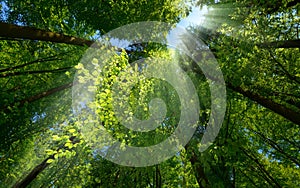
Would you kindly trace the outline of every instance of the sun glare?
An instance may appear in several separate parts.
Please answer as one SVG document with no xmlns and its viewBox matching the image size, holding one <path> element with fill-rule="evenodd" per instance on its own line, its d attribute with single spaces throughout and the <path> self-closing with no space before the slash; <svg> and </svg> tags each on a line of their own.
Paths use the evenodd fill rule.
<svg viewBox="0 0 300 188">
<path fill-rule="evenodd" d="M 184 18 L 177 24 L 182 27 L 194 26 L 204 24 L 205 19 L 205 15 L 208 13 L 208 9 L 207 6 L 203 6 L 203 8 L 201 9 L 198 7 L 193 7 L 191 12 L 188 17 Z"/>
</svg>

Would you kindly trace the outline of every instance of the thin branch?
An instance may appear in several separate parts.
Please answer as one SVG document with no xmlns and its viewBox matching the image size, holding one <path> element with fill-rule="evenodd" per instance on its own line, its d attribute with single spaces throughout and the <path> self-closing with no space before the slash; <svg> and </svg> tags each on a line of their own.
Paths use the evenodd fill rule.
<svg viewBox="0 0 300 188">
<path fill-rule="evenodd" d="M 240 147 L 240 148 L 246 156 L 250 158 L 251 160 L 255 162 L 261 171 L 276 185 L 276 187 L 280 188 L 282 187 L 270 174 L 259 161 L 258 159 L 254 157 L 247 153 L 249 152 L 244 149 L 245 148 Z"/>
<path fill-rule="evenodd" d="M 73 86 L 74 83 L 72 82 L 65 84 L 40 93 L 27 98 L 19 101 L 17 101 L 12 104 L 5 106 L 4 105 L 1 109 L 5 111 L 7 111 L 11 108 L 15 106 L 19 107 L 23 107 L 26 103 L 30 103 L 40 99 L 44 97 L 46 97 L 56 93 L 57 92 L 64 90 Z"/>
<path fill-rule="evenodd" d="M 62 53 L 51 56 L 44 58 L 34 60 L 23 64 L 12 67 L 1 69 L 0 68 L 0 72 L 4 72 L 9 71 L 20 68 L 36 63 L 43 62 L 54 61 L 59 60 L 63 60 L 59 58 L 57 58 L 57 56 L 62 55 L 64 55 L 69 53 L 71 52 L 64 52 L 66 53 Z"/>
<path fill-rule="evenodd" d="M 15 72 L 7 73 L 4 74 L 0 74 L 0 78 L 7 77 L 15 76 L 24 75 L 34 74 L 47 73 L 57 73 L 65 71 L 70 69 L 74 67 L 64 67 L 66 68 L 62 68 L 50 70 L 46 70 L 32 71 Z"/>
<path fill-rule="evenodd" d="M 255 183 L 246 173 L 242 172 L 242 170 L 238 169 L 238 171 L 242 173 L 254 186 L 254 187 L 258 187 L 257 186 Z"/>
<path fill-rule="evenodd" d="M 300 84 L 300 81 L 297 79 L 298 78 L 290 74 L 280 62 L 275 58 L 273 53 L 270 51 L 271 56 L 272 58 L 275 62 L 276 63 L 277 63 L 282 70 L 287 76 L 291 81 L 295 81 L 296 83 Z"/>
<path fill-rule="evenodd" d="M 272 140 L 268 138 L 263 134 L 259 132 L 255 131 L 251 129 L 248 130 L 250 130 L 256 134 L 263 140 L 266 142 L 273 148 L 280 153 L 286 158 L 290 160 L 296 164 L 296 165 L 300 166 L 300 162 L 296 159 L 290 155 L 285 152 L 277 143 Z"/>
</svg>

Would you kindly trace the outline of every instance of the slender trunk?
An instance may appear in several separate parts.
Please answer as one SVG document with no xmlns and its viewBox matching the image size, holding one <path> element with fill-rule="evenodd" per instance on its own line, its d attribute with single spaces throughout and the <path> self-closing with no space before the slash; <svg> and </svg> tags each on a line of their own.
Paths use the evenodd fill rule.
<svg viewBox="0 0 300 188">
<path fill-rule="evenodd" d="M 282 187 L 271 175 L 264 167 L 257 158 L 256 158 L 248 153 L 248 151 L 247 151 L 241 147 L 240 148 L 244 154 L 257 164 L 258 168 L 259 166 L 260 171 L 262 171 L 266 176 L 269 180 L 271 182 L 269 182 L 273 187 L 275 183 L 275 187 L 281 188 Z"/>
<path fill-rule="evenodd" d="M 6 73 L 2 74 L 0 74 L 0 78 L 15 76 L 24 75 L 36 74 L 45 73 L 57 73 L 65 71 L 70 69 L 73 67 L 66 67 L 64 68 L 60 68 L 51 70 L 47 70 L 31 71 L 15 72 Z"/>
<path fill-rule="evenodd" d="M 263 140 L 267 143 L 273 148 L 280 153 L 287 159 L 291 160 L 293 162 L 298 166 L 300 166 L 300 163 L 297 158 L 292 157 L 292 156 L 287 153 L 274 141 L 268 138 L 263 134 L 259 132 L 255 131 L 251 129 L 249 130 L 253 131 L 256 134 Z"/>
<path fill-rule="evenodd" d="M 2 107 L 1 109 L 5 111 L 7 111 L 17 103 L 18 103 L 17 107 L 23 107 L 26 103 L 30 103 L 40 99 L 44 97 L 50 96 L 51 95 L 57 92 L 64 90 L 73 86 L 73 82 L 72 82 L 51 89 L 40 93 L 25 99 L 18 101 L 13 104 L 6 106 Z"/>
<path fill-rule="evenodd" d="M 44 59 L 39 59 L 35 60 L 19 65 L 12 67 L 0 69 L 0 73 L 3 72 L 10 71 L 24 67 L 35 63 L 43 62 L 47 62 L 52 61 L 60 60 L 62 59 L 54 58 L 42 58 Z"/>
<path fill-rule="evenodd" d="M 300 39 L 295 39 L 293 40 L 276 41 L 270 42 L 260 43 L 256 43 L 257 46 L 263 48 L 300 48 Z M 209 45 L 211 41 L 209 41 L 213 38 L 219 38 L 224 37 L 230 39 L 232 39 L 232 37 L 224 35 L 225 34 L 216 33 L 216 35 L 214 30 L 210 30 L 204 29 L 204 31 L 198 31 L 200 34 L 199 38 L 207 45 Z M 247 40 L 243 41 L 239 41 L 239 44 L 231 44 L 234 46 L 239 46 L 243 47 L 248 48 L 254 44 L 247 42 Z M 216 49 L 212 48 L 210 48 L 211 53 L 212 52 L 216 52 Z M 208 33 L 215 33 L 210 36 Z M 215 56 L 218 54 L 214 54 Z"/>
<path fill-rule="evenodd" d="M 297 5 L 299 2 L 300 4 L 300 0 L 294 0 L 289 2 L 288 2 L 286 6 L 285 6 L 283 2 L 285 1 L 279 1 L 275 3 L 272 3 L 273 8 L 272 8 L 266 12 L 270 14 L 278 12 L 280 10 L 284 10 L 288 8 L 290 8 Z"/>
<path fill-rule="evenodd" d="M 54 159 L 54 154 L 50 156 L 45 159 L 30 172 L 24 179 L 19 182 L 17 182 L 14 186 L 13 184 L 13 188 L 24 188 L 30 184 L 48 165 L 49 167 L 49 164 L 51 164 L 46 162 L 50 159 Z"/>
<path fill-rule="evenodd" d="M 226 82 L 226 87 L 250 99 L 251 100 L 256 102 L 266 108 L 282 116 L 292 122 L 298 125 L 300 125 L 300 113 L 299 113 L 280 104 L 275 102 L 274 101 L 263 96 L 248 90 L 240 87 L 241 86 L 233 86 L 230 82 Z M 201 70 L 200 71 L 198 67 L 191 67 L 192 71 L 197 73 L 201 76 L 204 76 Z M 218 83 L 219 80 L 211 75 L 205 75 L 206 78 Z M 186 68 L 183 70 L 188 71 L 189 69 L 190 68 Z"/>
<path fill-rule="evenodd" d="M 50 159 L 55 159 L 55 154 L 52 154 L 45 159 L 38 165 L 32 170 L 31 171 L 27 176 L 20 181 L 15 183 L 13 187 L 14 188 L 24 188 L 30 184 L 40 173 L 50 165 L 51 164 L 46 162 Z M 78 143 L 81 141 L 75 136 L 71 136 L 69 139 L 73 145 L 74 144 Z M 63 144 L 57 148 L 56 151 L 58 151 L 63 148 L 66 149 L 68 148 L 64 145 L 66 144 Z"/>
<path fill-rule="evenodd" d="M 300 113 L 298 113 L 282 105 L 275 102 L 270 99 L 266 98 L 265 97 L 250 91 L 242 88 L 238 86 L 234 86 L 230 83 L 227 83 L 228 88 L 229 88 L 256 102 L 265 107 L 282 116 L 294 123 L 300 125 Z"/>
<path fill-rule="evenodd" d="M 209 184 L 210 186 L 208 179 L 207 179 L 203 168 L 199 162 L 198 157 L 194 155 L 193 154 L 190 158 L 190 161 L 192 165 L 195 172 L 196 177 L 198 184 L 200 188 L 206 188 L 210 187 Z"/>
<path fill-rule="evenodd" d="M 187 145 L 186 144 L 185 149 L 189 154 L 188 155 L 189 162 L 190 161 L 194 171 L 197 182 L 200 188 L 209 188 L 210 186 L 210 184 L 208 180 L 204 171 L 204 169 L 199 160 L 199 158 L 192 150 L 191 146 Z M 192 151 L 189 151 L 190 150 Z"/>
<path fill-rule="evenodd" d="M 67 51 L 69 52 L 65 52 L 57 54 L 47 57 L 42 58 L 27 62 L 23 64 L 18 65 L 11 67 L 0 69 L 0 73 L 8 71 L 10 71 L 31 65 L 37 63 L 41 63 L 55 61 L 59 61 L 63 59 L 59 58 L 57 58 L 63 55 L 66 55 L 72 51 Z"/>
<path fill-rule="evenodd" d="M 15 38 L 26 39 L 35 40 L 46 41 L 51 42 L 68 44 L 82 46 L 90 46 L 95 42 L 93 41 L 84 39 L 65 35 L 53 32 L 35 28 L 26 26 L 19 26 L 17 25 L 0 22 L 0 37 L 11 38 Z"/>
<path fill-rule="evenodd" d="M 156 188 L 161 188 L 161 176 L 160 172 L 159 165 L 156 165 L 155 168 L 155 177 L 156 183 L 155 181 Z"/>
<path fill-rule="evenodd" d="M 260 44 L 258 46 L 265 48 L 300 48 L 300 39 L 297 39 L 295 40 L 278 41 L 266 43 Z"/>
</svg>

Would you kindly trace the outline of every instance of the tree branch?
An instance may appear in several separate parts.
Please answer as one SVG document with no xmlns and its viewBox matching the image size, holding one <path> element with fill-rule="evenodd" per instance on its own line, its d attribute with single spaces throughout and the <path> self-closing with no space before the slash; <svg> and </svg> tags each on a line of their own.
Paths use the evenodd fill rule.
<svg viewBox="0 0 300 188">
<path fill-rule="evenodd" d="M 40 99 L 44 97 L 50 96 L 51 95 L 57 92 L 64 90 L 73 86 L 73 82 L 72 82 L 65 84 L 40 93 L 30 97 L 26 99 L 21 100 L 13 103 L 13 104 L 6 106 L 2 107 L 1 109 L 5 111 L 7 111 L 11 108 L 15 106 L 17 104 L 18 107 L 23 107 L 26 103 L 30 103 Z"/>
<path fill-rule="evenodd" d="M 11 71 L 12 70 L 21 68 L 35 63 L 39 63 L 51 61 L 61 60 L 63 59 L 57 58 L 57 57 L 61 55 L 65 55 L 71 52 L 72 51 L 67 51 L 69 52 L 65 52 L 58 54 L 43 58 L 37 59 L 29 62 L 23 63 L 25 64 L 18 65 L 11 67 L 0 69 L 0 73 L 1 72 Z"/>
<path fill-rule="evenodd" d="M 300 166 L 300 162 L 298 160 L 287 153 L 274 141 L 268 138 L 263 134 L 259 132 L 255 131 L 251 129 L 249 130 L 253 131 L 256 134 L 263 140 L 267 143 L 277 151 L 280 153 L 286 158 L 290 160 L 296 164 L 296 165 Z"/>
<path fill-rule="evenodd" d="M 60 68 L 51 70 L 47 70 L 31 71 L 18 72 L 14 72 L 8 73 L 0 74 L 0 78 L 12 76 L 27 75 L 32 74 L 47 73 L 56 73 L 65 71 L 70 69 L 74 67 L 66 67 L 64 68 Z"/>
<path fill-rule="evenodd" d="M 246 156 L 250 158 L 251 160 L 255 162 L 261 171 L 276 185 L 276 187 L 280 188 L 282 187 L 270 174 L 259 161 L 258 159 L 254 157 L 247 153 L 249 152 L 244 149 L 245 148 L 240 147 L 240 148 Z"/>
</svg>

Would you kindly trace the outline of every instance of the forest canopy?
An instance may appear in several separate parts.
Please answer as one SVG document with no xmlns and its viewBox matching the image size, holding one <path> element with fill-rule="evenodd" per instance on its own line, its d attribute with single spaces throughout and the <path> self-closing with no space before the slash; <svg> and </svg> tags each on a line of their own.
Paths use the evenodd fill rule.
<svg viewBox="0 0 300 188">
<path fill-rule="evenodd" d="M 106 0 L 50 0 L 6 0 L 0 2 L 0 137 L 0 187 L 193 187 L 300 187 L 300 181 L 300 32 L 300 2 L 296 0 L 272 1 L 242 0 L 130 0 L 126 1 Z M 179 38 L 170 37 L 183 20 L 188 20 L 195 9 L 205 12 L 202 24 L 190 24 Z M 147 152 L 128 155 L 120 161 L 118 157 L 133 148 L 144 148 Z M 167 148 L 159 146 L 166 141 L 170 142 Z"/>
</svg>

